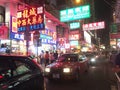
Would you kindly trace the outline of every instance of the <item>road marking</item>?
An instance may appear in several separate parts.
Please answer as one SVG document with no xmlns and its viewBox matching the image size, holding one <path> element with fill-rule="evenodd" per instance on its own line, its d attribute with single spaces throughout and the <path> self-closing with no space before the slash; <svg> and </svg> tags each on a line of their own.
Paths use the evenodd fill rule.
<svg viewBox="0 0 120 90">
<path fill-rule="evenodd" d="M 120 82 L 120 77 L 119 76 L 115 71 L 115 74 L 119 82 Z"/>
</svg>

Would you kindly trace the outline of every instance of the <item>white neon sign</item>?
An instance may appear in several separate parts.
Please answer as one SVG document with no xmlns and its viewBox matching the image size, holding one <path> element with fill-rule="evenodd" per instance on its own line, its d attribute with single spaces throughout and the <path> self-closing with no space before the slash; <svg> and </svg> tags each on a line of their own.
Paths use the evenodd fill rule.
<svg viewBox="0 0 120 90">
<path fill-rule="evenodd" d="M 102 22 L 98 22 L 86 24 L 83 24 L 82 28 L 84 29 L 82 30 L 91 30 L 104 29 L 105 27 L 105 22 L 103 20 Z"/>
</svg>

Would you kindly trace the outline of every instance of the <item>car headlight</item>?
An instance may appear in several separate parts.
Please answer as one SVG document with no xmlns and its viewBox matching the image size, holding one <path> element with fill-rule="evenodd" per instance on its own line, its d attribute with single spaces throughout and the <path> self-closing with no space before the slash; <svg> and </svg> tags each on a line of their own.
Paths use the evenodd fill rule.
<svg viewBox="0 0 120 90">
<path fill-rule="evenodd" d="M 63 68 L 63 72 L 65 73 L 69 73 L 70 72 L 70 68 Z"/>
<path fill-rule="evenodd" d="M 93 58 L 92 57 L 91 62 L 95 62 L 95 58 Z"/>
<path fill-rule="evenodd" d="M 98 55 L 94 56 L 97 58 L 98 58 Z"/>
<path fill-rule="evenodd" d="M 50 68 L 45 68 L 45 72 L 50 72 Z"/>
</svg>

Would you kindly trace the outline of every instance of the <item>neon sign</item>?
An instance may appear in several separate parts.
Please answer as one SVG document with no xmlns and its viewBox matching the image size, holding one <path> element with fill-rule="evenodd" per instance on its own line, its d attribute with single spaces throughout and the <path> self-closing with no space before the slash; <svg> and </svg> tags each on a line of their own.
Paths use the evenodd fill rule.
<svg viewBox="0 0 120 90">
<path fill-rule="evenodd" d="M 74 8 L 67 9 L 65 10 L 61 10 L 60 13 L 60 21 L 63 22 L 71 21 L 76 20 L 88 18 L 90 18 L 91 14 L 90 13 L 90 5 L 83 5 L 85 6 L 81 6 Z"/>
<path fill-rule="evenodd" d="M 52 40 L 46 39 L 42 39 L 42 43 L 45 44 L 56 44 L 56 41 L 55 41 L 51 39 Z"/>
<path fill-rule="evenodd" d="M 80 28 L 80 22 L 72 22 L 74 23 L 70 23 L 70 29 L 75 29 Z"/>
<path fill-rule="evenodd" d="M 83 24 L 82 28 L 84 29 L 82 30 L 91 30 L 104 29 L 105 27 L 105 22 L 103 20 L 102 22 L 98 22 L 86 24 Z"/>
<path fill-rule="evenodd" d="M 77 40 L 73 41 L 75 40 L 71 41 L 70 40 L 70 45 L 73 46 L 78 46 L 79 44 L 79 42 Z"/>
<path fill-rule="evenodd" d="M 17 32 L 17 18 L 16 17 L 12 17 L 12 32 L 18 33 Z"/>
<path fill-rule="evenodd" d="M 27 30 L 27 29 L 31 31 L 39 30 L 43 30 L 44 28 L 44 10 L 43 6 L 39 7 L 36 7 L 38 8 L 32 7 L 33 8 L 28 8 L 22 11 L 19 11 L 17 14 L 17 22 L 18 30 L 19 32 L 23 32 Z"/>
<path fill-rule="evenodd" d="M 70 35 L 69 36 L 69 40 L 79 40 L 79 34 L 72 34 Z"/>
<path fill-rule="evenodd" d="M 24 35 L 22 34 L 15 33 L 11 33 L 10 38 L 13 39 L 20 40 L 24 40 Z"/>
</svg>

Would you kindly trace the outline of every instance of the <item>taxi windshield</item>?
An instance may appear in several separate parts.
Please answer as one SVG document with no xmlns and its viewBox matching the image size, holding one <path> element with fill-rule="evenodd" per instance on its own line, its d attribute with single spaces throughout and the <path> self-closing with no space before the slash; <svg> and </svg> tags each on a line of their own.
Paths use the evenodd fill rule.
<svg viewBox="0 0 120 90">
<path fill-rule="evenodd" d="M 78 60 L 77 55 L 73 54 L 67 54 L 60 56 L 58 59 L 59 62 L 73 62 Z"/>
</svg>

